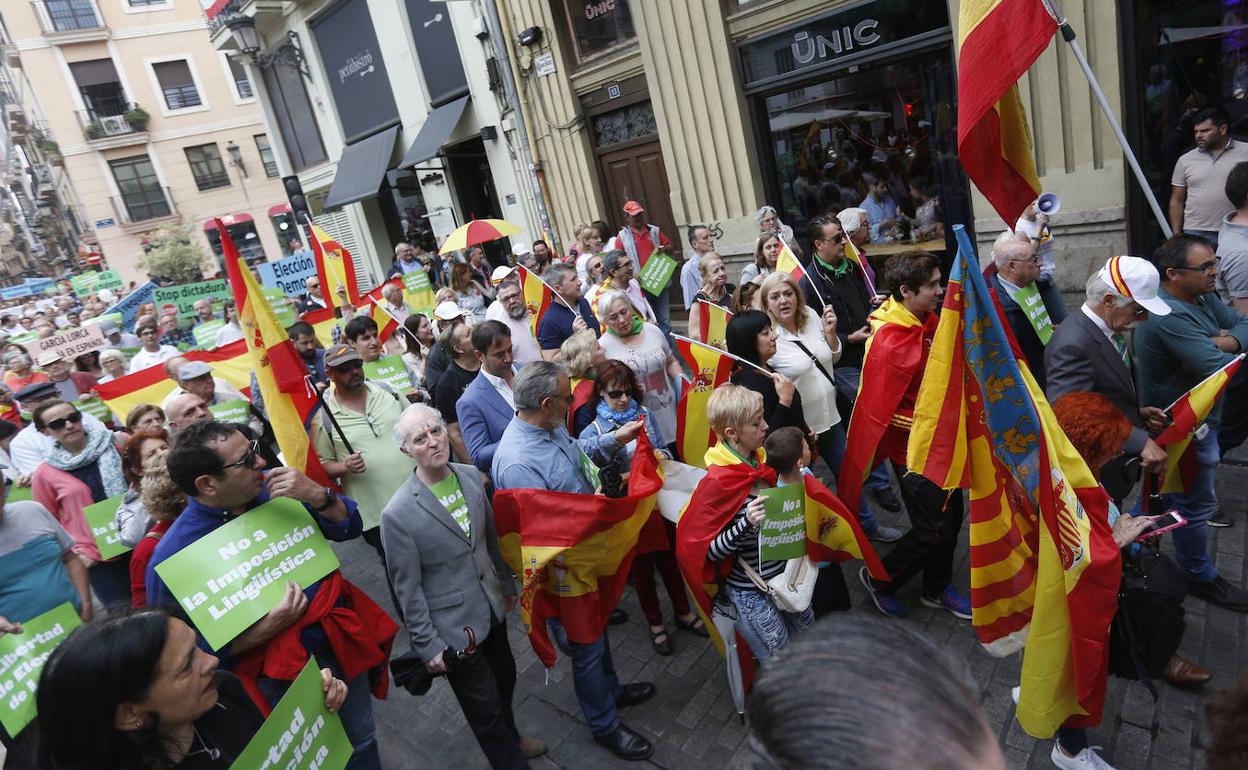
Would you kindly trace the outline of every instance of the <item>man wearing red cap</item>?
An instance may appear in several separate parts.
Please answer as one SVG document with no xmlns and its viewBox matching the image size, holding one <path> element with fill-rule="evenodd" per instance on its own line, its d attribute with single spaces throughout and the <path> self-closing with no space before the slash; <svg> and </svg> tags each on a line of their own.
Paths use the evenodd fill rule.
<svg viewBox="0 0 1248 770">
<path fill-rule="evenodd" d="M 656 251 L 670 255 L 671 241 L 659 231 L 658 227 L 646 221 L 645 210 L 636 200 L 628 200 L 622 208 L 627 218 L 627 222 L 617 235 L 620 246 L 633 260 L 640 274 L 649 259 Z M 669 296 L 670 276 L 668 283 L 656 294 L 645 292 L 656 317 L 659 326 L 667 335 L 671 334 Z"/>
</svg>

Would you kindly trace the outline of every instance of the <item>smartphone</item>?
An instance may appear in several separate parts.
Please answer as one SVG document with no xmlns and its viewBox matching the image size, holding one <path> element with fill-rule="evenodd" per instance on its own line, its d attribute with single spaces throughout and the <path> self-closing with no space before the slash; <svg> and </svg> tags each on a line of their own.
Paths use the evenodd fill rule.
<svg viewBox="0 0 1248 770">
<path fill-rule="evenodd" d="M 1137 540 L 1144 540 L 1157 537 L 1166 532 L 1186 524 L 1187 520 L 1175 510 L 1170 510 L 1157 516 L 1149 525 L 1137 538 Z"/>
</svg>

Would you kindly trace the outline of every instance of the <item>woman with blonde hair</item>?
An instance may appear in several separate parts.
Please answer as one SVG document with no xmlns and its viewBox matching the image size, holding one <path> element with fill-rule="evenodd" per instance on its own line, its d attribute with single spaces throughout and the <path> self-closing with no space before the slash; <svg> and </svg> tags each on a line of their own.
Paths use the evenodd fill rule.
<svg viewBox="0 0 1248 770">
<path fill-rule="evenodd" d="M 713 251 L 702 255 L 698 265 L 701 281 L 700 287 L 693 297 L 689 318 L 688 331 L 690 337 L 696 340 L 702 340 L 701 320 L 702 316 L 696 303 L 699 301 L 725 308 L 729 308 L 736 287 L 727 281 L 727 272 L 722 257 Z"/>
<path fill-rule="evenodd" d="M 741 277 L 741 284 L 743 285 L 749 282 L 761 283 L 763 278 L 775 271 L 780 253 L 783 244 L 779 233 L 769 231 L 761 234 L 756 240 L 754 255 L 754 261 L 743 269 Z"/>
<path fill-rule="evenodd" d="M 565 340 L 560 348 L 561 361 L 568 369 L 573 396 L 568 415 L 568 428 L 571 435 L 576 436 L 594 419 L 593 400 L 594 385 L 597 375 L 597 368 L 607 360 L 606 354 L 592 330 L 583 329 Z"/>
<path fill-rule="evenodd" d="M 587 264 L 590 258 L 602 252 L 602 241 L 595 228 L 588 224 L 578 224 L 574 230 L 575 244 L 568 251 L 575 259 L 575 265 L 580 282 L 585 283 L 588 277 Z"/>
</svg>

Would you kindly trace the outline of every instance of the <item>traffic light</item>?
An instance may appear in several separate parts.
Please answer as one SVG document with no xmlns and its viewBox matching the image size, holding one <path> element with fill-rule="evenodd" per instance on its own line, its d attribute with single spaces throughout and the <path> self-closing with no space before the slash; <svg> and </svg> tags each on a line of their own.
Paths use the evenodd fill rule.
<svg viewBox="0 0 1248 770">
<path fill-rule="evenodd" d="M 292 175 L 281 178 L 290 205 L 292 214 L 297 225 L 302 226 L 311 218 L 311 213 L 298 176 Z"/>
</svg>

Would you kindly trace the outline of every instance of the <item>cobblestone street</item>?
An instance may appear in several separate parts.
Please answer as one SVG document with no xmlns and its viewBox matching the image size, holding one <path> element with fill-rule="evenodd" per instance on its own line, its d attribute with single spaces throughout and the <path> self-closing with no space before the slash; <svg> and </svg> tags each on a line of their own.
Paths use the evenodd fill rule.
<svg viewBox="0 0 1248 770">
<path fill-rule="evenodd" d="M 651 702 L 623 711 L 624 721 L 654 741 L 657 749 L 648 764 L 669 769 L 748 768 L 747 732 L 733 712 L 720 657 L 708 641 L 682 633 L 673 635 L 676 651 L 670 658 L 654 654 L 636 599 L 630 588 L 621 604 L 631 615 L 627 624 L 610 628 L 614 661 L 622 681 L 647 680 L 655 683 L 659 692 Z M 1179 654 L 1214 671 L 1214 680 L 1196 691 L 1184 691 L 1158 681 L 1159 699 L 1155 704 L 1143 684 L 1110 678 L 1103 725 L 1090 731 L 1091 743 L 1105 747 L 1102 755 L 1120 770 L 1173 770 L 1202 767 L 1202 710 L 1205 699 L 1232 683 L 1244 660 L 1245 617 L 1190 599 L 1185 603 L 1188 628 Z M 549 755 L 532 766 L 581 770 L 639 766 L 619 761 L 595 744 L 584 726 L 572 689 L 570 662 L 562 656 L 548 675 L 537 661 L 514 614 L 509 629 L 519 671 L 515 707 L 522 733 L 543 739 L 550 747 Z M 411 768 L 481 769 L 487 766 L 448 686 L 440 679 L 427 696 L 417 698 L 393 687 L 388 702 L 374 702 L 385 767 L 397 770 Z M 920 624 L 928 634 L 965 659 L 980 689 L 982 702 L 1012 770 L 1051 768 L 1051 742 L 1031 739 L 1015 724 L 1010 688 L 1018 683 L 1019 658 L 993 659 L 981 650 L 968 623 L 918 605 L 916 588 L 902 594 L 912 603 L 912 614 L 902 622 Z M 1220 573 L 1243 586 L 1246 582 L 1244 558 L 1248 529 L 1248 465 L 1248 453 L 1241 448 L 1220 470 L 1219 489 L 1223 507 L 1235 522 L 1233 529 L 1211 529 L 1211 541 Z M 337 545 L 345 573 L 389 609 L 389 597 L 377 559 L 370 547 L 359 541 Z M 859 583 L 852 578 L 847 581 L 855 598 L 855 612 L 874 613 Z M 965 587 L 968 573 L 964 527 L 958 572 Z M 401 633 L 395 647 L 397 655 L 408 648 L 407 635 Z"/>
</svg>

